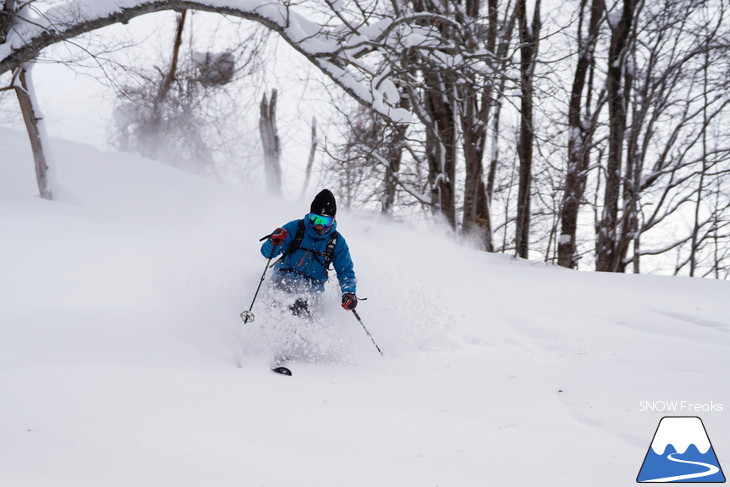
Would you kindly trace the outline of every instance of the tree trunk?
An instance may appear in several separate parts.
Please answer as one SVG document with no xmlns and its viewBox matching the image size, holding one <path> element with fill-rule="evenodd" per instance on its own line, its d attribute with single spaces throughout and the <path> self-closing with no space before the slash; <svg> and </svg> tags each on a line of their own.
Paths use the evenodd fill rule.
<svg viewBox="0 0 730 487">
<path fill-rule="evenodd" d="M 280 196 L 282 191 L 282 171 L 280 163 L 280 156 L 281 152 L 276 119 L 277 90 L 273 89 L 271 95 L 271 99 L 269 102 L 265 93 L 260 104 L 260 111 L 259 128 L 264 154 L 264 162 L 267 187 L 270 194 L 274 196 Z"/>
<path fill-rule="evenodd" d="M 540 0 L 536 0 L 532 23 L 528 25 L 526 6 L 526 0 L 519 0 L 518 5 L 518 16 L 520 40 L 521 108 L 521 115 L 520 132 L 517 150 L 519 158 L 519 183 L 517 209 L 516 234 L 515 239 L 516 255 L 526 259 L 529 253 L 529 239 L 531 208 L 531 192 L 534 136 L 533 115 L 534 75 L 540 28 Z"/>
<path fill-rule="evenodd" d="M 16 0 L 5 0 L 2 4 L 2 8 L 0 8 L 0 43 L 6 42 L 8 34 L 13 23 L 13 19 L 15 15 L 16 7 Z"/>
<path fill-rule="evenodd" d="M 384 175 L 384 192 L 381 201 L 381 213 L 385 215 L 391 215 L 395 203 L 398 177 L 401 167 L 403 147 L 408 127 L 406 124 L 400 124 L 390 128 L 390 136 L 386 138 L 388 145 L 386 152 L 388 167 Z"/>
<path fill-rule="evenodd" d="M 624 268 L 619 242 L 620 238 L 618 230 L 619 220 L 619 198 L 621 191 L 621 177 L 624 142 L 627 124 L 627 102 L 631 86 L 625 76 L 625 59 L 634 17 L 634 11 L 638 0 L 624 0 L 620 18 L 614 18 L 613 22 L 610 21 L 612 33 L 608 59 L 607 87 L 609 118 L 608 155 L 602 216 L 597 228 L 596 271 L 623 272 Z"/>
<path fill-rule="evenodd" d="M 498 0 L 488 0 L 488 17 L 489 25 L 487 31 L 487 47 L 490 52 L 497 52 L 497 58 L 501 60 L 498 65 L 499 74 L 498 82 L 488 87 L 489 92 L 487 96 L 490 105 L 489 109 L 491 120 L 488 137 L 490 141 L 489 162 L 485 192 L 486 201 L 480 206 L 489 208 L 490 213 L 488 217 L 491 221 L 491 210 L 496 181 L 496 177 L 499 163 L 500 143 L 500 123 L 506 84 L 508 76 L 504 75 L 509 69 L 510 60 L 508 55 L 517 18 L 518 4 L 513 8 L 511 13 L 507 14 L 503 22 L 499 22 Z M 490 244 L 493 248 L 493 235 L 490 229 Z M 491 230 L 492 225 L 490 221 L 489 226 Z"/>
<path fill-rule="evenodd" d="M 483 180 L 479 180 L 476 221 L 477 227 L 480 228 L 483 239 L 484 249 L 488 252 L 494 252 L 494 243 L 493 239 L 491 205 L 487 193 L 487 187 Z"/>
<path fill-rule="evenodd" d="M 29 137 L 35 164 L 37 182 L 41 198 L 52 201 L 53 195 L 50 174 L 52 170 L 49 166 L 46 154 L 47 139 L 43 127 L 42 118 L 37 109 L 37 101 L 30 71 L 32 65 L 28 69 L 24 66 L 16 70 L 17 79 L 20 84 L 14 86 L 22 114 Z"/>
<path fill-rule="evenodd" d="M 578 60 L 574 76 L 568 112 L 569 139 L 568 144 L 568 160 L 561 213 L 561 235 L 558 242 L 558 265 L 570 268 L 577 268 L 576 239 L 579 212 L 585 189 L 587 177 L 586 171 L 589 166 L 593 127 L 587 127 L 588 119 L 584 122 L 581 115 L 583 104 L 583 93 L 590 69 L 594 63 L 594 53 L 600 24 L 605 8 L 604 0 L 593 0 L 590 13 L 588 36 L 583 38 L 582 29 L 586 0 L 582 0 L 581 5 L 578 36 Z M 586 97 L 585 104 L 587 109 L 590 105 L 590 99 Z"/>
<path fill-rule="evenodd" d="M 694 277 L 697 270 L 698 260 L 698 253 L 700 244 L 699 239 L 701 224 L 700 218 L 701 214 L 701 203 L 703 199 L 705 187 L 705 178 L 708 171 L 708 166 L 707 162 L 708 154 L 708 149 L 707 132 L 706 128 L 709 124 L 708 117 L 708 81 L 709 51 L 705 51 L 705 61 L 703 67 L 703 125 L 706 129 L 702 131 L 702 164 L 696 196 L 694 212 L 694 224 L 692 233 L 690 253 L 690 263 L 689 276 Z M 706 44 L 710 43 L 706 40 Z"/>
<path fill-rule="evenodd" d="M 311 140 L 310 151 L 306 168 L 305 179 L 302 188 L 300 199 L 304 199 L 309 183 L 318 144 L 317 130 L 316 123 L 316 117 L 312 116 Z"/>
<path fill-rule="evenodd" d="M 465 102 L 461 123 L 463 140 L 462 146 L 465 166 L 464 201 L 462 227 L 463 233 L 469 233 L 479 226 L 477 219 L 480 191 L 484 189 L 482 181 L 484 175 L 483 166 L 483 158 L 486 135 L 486 125 L 488 121 L 488 100 L 482 100 L 482 107 L 478 106 L 477 99 L 478 88 L 471 82 L 462 88 L 462 98 Z"/>
<path fill-rule="evenodd" d="M 425 72 L 424 75 L 427 92 L 425 96 L 427 101 L 425 108 L 431 121 L 431 128 L 427 130 L 427 159 L 429 163 L 429 180 L 432 190 L 432 201 L 451 228 L 456 230 L 456 203 L 454 183 L 456 174 L 457 142 L 457 129 L 453 111 L 453 93 L 454 81 L 450 73 Z"/>
<path fill-rule="evenodd" d="M 464 199 L 462 230 L 465 234 L 473 233 L 477 235 L 484 250 L 493 252 L 491 218 L 486 186 L 483 181 L 484 175 L 483 163 L 487 134 L 487 129 L 491 104 L 491 89 L 483 89 L 481 103 L 479 103 L 479 89 L 476 85 L 476 81 L 472 79 L 464 83 L 461 90 L 461 97 L 464 106 L 461 113 L 462 147 L 465 166 Z"/>
<path fill-rule="evenodd" d="M 177 27 L 176 34 L 173 46 L 173 51 L 170 66 L 165 78 L 161 85 L 156 99 L 157 103 L 161 103 L 166 97 L 174 81 L 179 60 L 179 53 L 182 43 L 182 36 L 186 19 L 187 10 L 182 10 L 177 20 Z"/>
<path fill-rule="evenodd" d="M 384 175 L 383 188 L 383 193 L 381 199 L 381 213 L 385 215 L 391 215 L 396 199 L 399 173 L 401 169 L 403 151 L 406 144 L 406 139 L 408 128 L 408 124 L 396 124 L 386 121 L 386 126 L 384 139 L 387 145 L 385 153 L 387 160 L 387 167 Z M 401 92 L 400 98 L 402 107 L 406 109 L 410 109 L 410 99 L 406 92 Z"/>
<path fill-rule="evenodd" d="M 163 117 L 163 108 L 169 92 L 175 79 L 179 58 L 179 54 L 182 44 L 182 38 L 186 17 L 187 10 L 183 10 L 177 18 L 176 23 L 176 34 L 174 40 L 170 65 L 165 76 L 160 85 L 155 96 L 152 101 L 152 112 L 147 132 L 144 136 L 141 151 L 144 156 L 157 160 L 161 150 L 164 151 L 163 136 L 164 138 Z"/>
<path fill-rule="evenodd" d="M 462 148 L 465 166 L 464 199 L 462 225 L 462 232 L 466 234 L 476 234 L 484 250 L 492 251 L 491 224 L 485 186 L 483 182 L 484 173 L 483 162 L 491 104 L 491 99 L 496 76 L 485 82 L 480 82 L 475 74 L 468 74 L 460 85 Z M 477 23 L 480 12 L 480 0 L 467 0 L 465 12 L 466 16 L 457 15 L 464 25 L 464 31 L 467 35 L 467 49 L 478 49 L 478 35 L 472 30 Z M 490 0 L 489 11 L 490 16 L 487 31 L 487 49 L 494 53 L 497 32 L 495 15 L 494 0 Z"/>
</svg>

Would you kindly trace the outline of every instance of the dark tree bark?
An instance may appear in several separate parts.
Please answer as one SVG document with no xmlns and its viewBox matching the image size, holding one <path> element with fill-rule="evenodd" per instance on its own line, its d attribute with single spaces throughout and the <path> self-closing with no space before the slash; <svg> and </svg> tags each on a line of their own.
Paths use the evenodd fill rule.
<svg viewBox="0 0 730 487">
<path fill-rule="evenodd" d="M 385 215 L 390 215 L 395 204 L 398 185 L 398 175 L 401 168 L 402 158 L 408 126 L 405 124 L 388 124 L 385 140 L 387 144 L 385 154 L 388 166 L 384 175 L 383 188 L 384 192 L 381 201 L 381 212 Z M 407 96 L 402 96 L 401 106 L 405 108 L 409 108 L 409 101 Z"/>
<path fill-rule="evenodd" d="M 424 72 L 426 99 L 425 110 L 431 126 L 426 133 L 426 153 L 429 169 L 429 182 L 431 189 L 432 203 L 435 209 L 441 214 L 452 229 L 456 229 L 456 199 L 454 182 L 456 174 L 457 144 L 457 129 L 450 94 L 454 87 L 453 75 L 448 72 Z"/>
<path fill-rule="evenodd" d="M 182 45 L 182 37 L 187 14 L 187 10 L 182 10 L 177 20 L 177 27 L 173 47 L 172 55 L 169 69 L 158 91 L 157 100 L 160 104 L 166 97 L 175 79 L 176 72 L 178 67 L 179 55 L 180 49 Z"/>
<path fill-rule="evenodd" d="M 476 222 L 478 193 L 483 175 L 483 167 L 482 163 L 484 151 L 489 102 L 481 96 L 484 90 L 479 85 L 479 81 L 474 73 L 469 73 L 463 78 L 460 93 L 464 107 L 461 113 L 461 128 L 463 135 L 463 152 L 465 167 L 464 202 L 462 224 L 462 232 L 467 233 L 473 232 Z M 467 0 L 464 15 L 457 13 L 457 20 L 464 26 L 462 34 L 465 38 L 466 48 L 472 50 L 477 47 L 478 39 L 473 30 L 479 16 L 480 4 L 479 0 Z M 493 44 L 493 40 L 489 36 L 487 42 L 488 46 Z M 488 36 L 492 34 L 488 29 Z"/>
<path fill-rule="evenodd" d="M 627 52 L 630 46 L 635 12 L 640 0 L 624 0 L 620 17 L 614 18 L 611 23 L 611 40 L 608 59 L 607 80 L 607 90 L 609 114 L 608 157 L 607 163 L 602 217 L 597 227 L 596 271 L 623 272 L 625 268 L 618 229 L 619 221 L 619 200 L 621 193 L 623 151 L 627 125 L 627 106 L 631 89 L 631 75 L 625 68 Z M 624 218 L 635 218 L 633 214 L 627 214 Z"/>
<path fill-rule="evenodd" d="M 529 235 L 530 229 L 532 172 L 534 135 L 533 114 L 534 76 L 541 24 L 540 15 L 540 0 L 536 0 L 532 22 L 528 24 L 526 5 L 526 0 L 519 0 L 517 6 L 517 14 L 519 27 L 520 47 L 520 109 L 521 113 L 519 138 L 517 150 L 519 159 L 519 179 L 515 243 L 517 256 L 527 259 L 529 252 Z"/>
<path fill-rule="evenodd" d="M 468 69 L 464 70 L 467 74 L 461 78 L 459 99 L 461 116 L 462 146 L 465 168 L 464 201 L 462 231 L 476 235 L 486 251 L 494 252 L 493 228 L 491 203 L 497 172 L 499 149 L 499 122 L 507 78 L 504 74 L 510 62 L 508 53 L 517 16 L 517 7 L 505 13 L 505 18 L 500 21 L 498 0 L 487 0 L 486 28 L 482 25 L 485 20 L 480 17 L 481 1 L 471 0 L 466 3 L 466 18 L 460 21 L 465 25 L 460 34 L 465 38 L 466 48 L 473 48 L 485 42 L 487 50 L 493 57 L 488 61 L 493 72 L 490 76 L 476 75 Z M 485 174 L 485 159 L 487 139 L 491 139 L 491 150 L 486 162 L 488 169 Z"/>
<path fill-rule="evenodd" d="M 568 111 L 569 138 L 568 143 L 568 160 L 561 214 L 561 235 L 558 242 L 558 265 L 570 268 L 577 267 L 576 238 L 579 211 L 585 190 L 587 178 L 586 172 L 590 161 L 590 151 L 592 144 L 592 135 L 595 128 L 588 117 L 585 121 L 581 114 L 585 103 L 587 113 L 591 102 L 590 98 L 583 98 L 589 72 L 595 63 L 594 54 L 601 20 L 605 10 L 605 0 L 591 0 L 590 17 L 587 35 L 584 39 L 582 31 L 585 10 L 588 0 L 581 0 L 578 33 L 578 59 L 573 81 Z"/>
<path fill-rule="evenodd" d="M 4 43 L 6 40 L 11 27 L 13 23 L 13 18 L 15 14 L 16 6 L 16 0 L 5 0 L 0 2 L 1 7 L 0 10 L 0 43 Z"/>
</svg>

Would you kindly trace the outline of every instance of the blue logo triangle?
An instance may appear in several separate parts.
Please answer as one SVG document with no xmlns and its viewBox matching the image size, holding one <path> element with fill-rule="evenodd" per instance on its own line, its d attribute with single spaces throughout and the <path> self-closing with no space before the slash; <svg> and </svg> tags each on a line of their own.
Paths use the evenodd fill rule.
<svg viewBox="0 0 730 487">
<path fill-rule="evenodd" d="M 724 483 L 726 479 L 700 417 L 664 417 L 660 421 L 637 478 L 638 483 L 668 483 L 672 482 L 695 483 Z"/>
</svg>

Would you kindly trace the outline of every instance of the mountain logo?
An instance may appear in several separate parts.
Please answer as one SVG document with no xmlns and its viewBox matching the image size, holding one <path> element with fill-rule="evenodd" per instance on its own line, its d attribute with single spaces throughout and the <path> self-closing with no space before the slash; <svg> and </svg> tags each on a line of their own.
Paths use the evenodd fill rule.
<svg viewBox="0 0 730 487">
<path fill-rule="evenodd" d="M 663 417 L 660 421 L 637 478 L 638 483 L 658 483 L 681 482 L 704 483 L 724 483 L 726 480 L 703 423 L 699 417 Z"/>
</svg>

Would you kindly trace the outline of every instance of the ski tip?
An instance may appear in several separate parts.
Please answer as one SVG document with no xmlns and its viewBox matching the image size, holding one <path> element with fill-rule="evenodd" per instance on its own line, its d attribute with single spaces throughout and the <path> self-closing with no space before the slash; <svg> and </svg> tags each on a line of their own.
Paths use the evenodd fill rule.
<svg viewBox="0 0 730 487">
<path fill-rule="evenodd" d="M 292 376 L 292 374 L 291 370 L 286 367 L 280 366 L 281 367 L 277 367 L 270 369 L 274 372 L 279 374 L 288 376 Z"/>
</svg>

